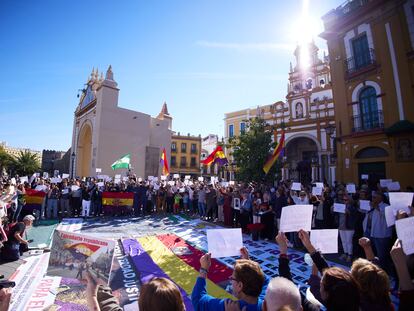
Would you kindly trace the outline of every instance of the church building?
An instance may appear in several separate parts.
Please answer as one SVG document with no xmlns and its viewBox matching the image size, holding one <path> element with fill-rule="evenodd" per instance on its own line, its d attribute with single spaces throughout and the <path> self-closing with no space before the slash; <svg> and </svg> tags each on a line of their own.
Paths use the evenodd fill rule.
<svg viewBox="0 0 414 311">
<path fill-rule="evenodd" d="M 172 118 L 168 112 L 166 102 L 162 107 L 160 114 L 154 118 L 147 114 L 119 107 L 118 102 L 119 90 L 110 65 L 104 78 L 102 72 L 99 77 L 98 70 L 93 71 L 82 92 L 79 103 L 75 111 L 74 116 L 70 170 L 70 175 L 81 177 L 104 175 L 127 174 L 127 169 L 112 170 L 111 165 L 117 160 L 127 154 L 131 155 L 130 172 L 142 177 L 153 176 L 158 176 L 160 171 L 159 162 L 162 149 L 166 148 L 168 161 L 170 156 Z"/>
<path fill-rule="evenodd" d="M 302 46 L 298 46 L 294 52 L 296 63 L 294 67 L 290 65 L 286 100 L 249 109 L 249 108 L 225 114 L 225 134 L 226 142 L 231 137 L 240 135 L 246 128 L 246 120 L 259 117 L 265 120 L 268 124 L 276 127 L 275 140 L 280 141 L 282 127 L 285 129 L 285 155 L 283 159 L 283 166 L 281 179 L 290 179 L 306 183 L 312 181 L 321 181 L 326 180 L 332 182 L 336 180 L 336 150 L 334 142 L 335 130 L 334 106 L 328 57 L 324 55 L 322 60 L 318 56 L 318 47 L 312 42 Z M 232 163 L 231 151 L 227 150 L 230 162 L 229 168 L 234 168 L 237 174 L 236 164 Z M 228 175 L 232 180 L 234 173 L 232 169 Z"/>
</svg>

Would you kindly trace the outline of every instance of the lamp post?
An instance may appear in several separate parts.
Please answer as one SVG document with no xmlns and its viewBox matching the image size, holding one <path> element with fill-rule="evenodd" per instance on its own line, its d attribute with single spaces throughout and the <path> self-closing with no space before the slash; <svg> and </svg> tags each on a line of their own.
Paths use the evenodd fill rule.
<svg viewBox="0 0 414 311">
<path fill-rule="evenodd" d="M 71 175 L 71 179 L 75 178 L 74 177 L 74 168 L 75 170 L 74 166 L 75 160 L 76 155 L 75 152 L 72 152 L 71 156 L 72 166 Z"/>
<path fill-rule="evenodd" d="M 326 133 L 332 140 L 333 145 L 331 151 L 332 149 L 332 151 L 329 158 L 329 178 L 332 186 L 336 178 L 336 168 L 337 148 L 337 138 L 335 134 L 335 130 L 336 130 L 335 126 L 330 124 L 326 127 L 325 128 Z"/>
</svg>

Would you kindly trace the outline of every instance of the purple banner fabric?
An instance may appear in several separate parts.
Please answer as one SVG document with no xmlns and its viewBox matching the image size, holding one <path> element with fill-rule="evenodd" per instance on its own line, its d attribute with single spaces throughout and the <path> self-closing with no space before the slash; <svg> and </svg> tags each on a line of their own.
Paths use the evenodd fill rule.
<svg viewBox="0 0 414 311">
<path fill-rule="evenodd" d="M 131 239 L 122 240 L 125 254 L 129 254 L 135 266 L 140 273 L 140 277 L 142 284 L 144 284 L 154 277 L 161 277 L 169 279 L 175 283 L 158 265 L 154 263 L 152 259 L 137 240 Z M 176 284 L 180 291 L 184 301 L 185 306 L 187 311 L 194 311 L 191 299 L 185 291 L 181 287 Z"/>
</svg>

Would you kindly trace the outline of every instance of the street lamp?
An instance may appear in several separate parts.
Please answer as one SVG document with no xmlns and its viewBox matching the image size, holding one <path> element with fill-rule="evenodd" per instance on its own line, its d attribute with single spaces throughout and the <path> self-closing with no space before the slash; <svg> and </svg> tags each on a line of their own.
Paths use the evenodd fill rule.
<svg viewBox="0 0 414 311">
<path fill-rule="evenodd" d="M 72 180 L 74 177 L 74 164 L 76 155 L 75 152 L 72 152 L 71 157 L 72 163 L 71 178 Z"/>
</svg>

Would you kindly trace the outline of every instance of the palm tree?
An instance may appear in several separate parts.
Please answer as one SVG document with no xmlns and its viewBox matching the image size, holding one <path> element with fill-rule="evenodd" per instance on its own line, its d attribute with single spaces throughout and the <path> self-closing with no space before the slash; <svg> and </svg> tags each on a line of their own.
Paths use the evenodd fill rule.
<svg viewBox="0 0 414 311">
<path fill-rule="evenodd" d="M 3 170 L 7 171 L 12 162 L 12 158 L 5 150 L 3 146 L 0 146 L 0 175 L 3 175 Z"/>
<path fill-rule="evenodd" d="M 11 167 L 12 165 L 12 171 L 16 174 L 20 175 L 21 176 L 31 175 L 40 169 L 40 165 L 39 160 L 37 155 L 32 153 L 28 151 L 20 151 L 19 155 L 15 158 L 14 158 Z"/>
</svg>

